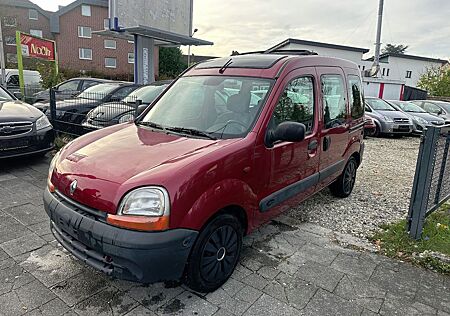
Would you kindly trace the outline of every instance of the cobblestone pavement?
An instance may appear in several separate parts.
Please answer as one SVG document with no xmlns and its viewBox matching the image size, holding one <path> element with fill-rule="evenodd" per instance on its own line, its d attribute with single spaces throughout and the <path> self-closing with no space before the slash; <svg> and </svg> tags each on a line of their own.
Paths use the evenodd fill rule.
<svg viewBox="0 0 450 316">
<path fill-rule="evenodd" d="M 42 191 L 45 186 L 49 159 L 24 158 L 12 161 L 0 161 L 0 315 L 144 315 L 267 315 L 427 315 L 450 316 L 450 277 L 440 275 L 368 252 L 361 252 L 342 248 L 330 240 L 343 236 L 322 227 L 307 223 L 303 223 L 283 215 L 246 238 L 242 259 L 231 279 L 220 289 L 211 294 L 193 293 L 184 287 L 173 284 L 142 285 L 111 279 L 81 264 L 65 252 L 55 241 L 49 230 L 49 222 L 42 205 Z"/>
</svg>

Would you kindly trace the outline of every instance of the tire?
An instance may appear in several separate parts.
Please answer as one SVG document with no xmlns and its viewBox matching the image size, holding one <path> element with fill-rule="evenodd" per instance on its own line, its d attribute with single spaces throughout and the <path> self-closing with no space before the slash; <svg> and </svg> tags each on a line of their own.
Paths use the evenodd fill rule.
<svg viewBox="0 0 450 316">
<path fill-rule="evenodd" d="M 240 254 L 242 247 L 243 232 L 242 225 L 236 217 L 228 214 L 224 214 L 215 218 L 202 230 L 193 247 L 185 274 L 185 284 L 194 291 L 205 293 L 214 291 L 224 284 L 232 274 L 239 260 Z"/>
<path fill-rule="evenodd" d="M 381 130 L 380 126 L 376 123 L 375 122 L 376 127 L 374 131 L 371 136 L 374 137 L 380 137 L 381 135 Z"/>
<path fill-rule="evenodd" d="M 341 198 L 345 198 L 349 196 L 352 192 L 355 184 L 358 165 L 355 158 L 351 157 L 347 163 L 342 173 L 329 187 L 332 194 L 337 197 Z"/>
</svg>

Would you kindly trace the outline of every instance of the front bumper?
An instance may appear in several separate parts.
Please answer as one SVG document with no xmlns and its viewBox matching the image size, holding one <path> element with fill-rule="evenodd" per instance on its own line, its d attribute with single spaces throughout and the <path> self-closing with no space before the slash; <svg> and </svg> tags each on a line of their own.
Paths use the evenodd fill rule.
<svg viewBox="0 0 450 316">
<path fill-rule="evenodd" d="M 39 131 L 33 131 L 27 134 L 9 137 L 6 138 L 0 137 L 0 159 L 17 157 L 38 154 L 47 152 L 53 149 L 54 145 L 55 133 L 52 127 L 48 127 Z"/>
<path fill-rule="evenodd" d="M 147 283 L 172 280 L 181 280 L 192 246 L 199 232 L 186 229 L 177 229 L 160 232 L 141 232 L 124 229 L 109 225 L 105 222 L 106 214 L 83 206 L 57 193 L 51 194 L 47 188 L 44 193 L 44 207 L 51 220 L 51 231 L 60 244 L 76 257 L 90 266 L 110 276 L 132 281 Z"/>
<path fill-rule="evenodd" d="M 413 130 L 413 125 L 411 124 L 391 123 L 383 122 L 381 124 L 381 133 L 386 134 L 402 134 L 404 135 L 411 134 Z"/>
</svg>

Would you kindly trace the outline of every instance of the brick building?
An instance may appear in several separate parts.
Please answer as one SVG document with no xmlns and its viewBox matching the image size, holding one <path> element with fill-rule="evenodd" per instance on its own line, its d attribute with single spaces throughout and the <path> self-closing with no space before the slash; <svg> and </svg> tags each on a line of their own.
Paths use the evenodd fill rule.
<svg viewBox="0 0 450 316">
<path fill-rule="evenodd" d="M 0 0 L 0 14 L 3 24 L 4 41 L 12 43 L 4 46 L 9 66 L 14 66 L 13 62 L 17 59 L 15 41 L 10 36 L 15 33 L 16 29 L 25 32 L 55 40 L 57 48 L 60 69 L 99 74 L 113 78 L 118 77 L 131 80 L 134 68 L 134 43 L 125 39 L 110 38 L 93 34 L 93 32 L 108 28 L 108 0 L 77 0 L 66 6 L 62 7 L 56 12 L 48 12 L 29 1 L 23 0 L 16 1 L 8 0 Z M 155 73 L 158 73 L 158 58 L 155 58 Z M 10 21 L 17 21 L 16 26 L 8 26 Z M 37 15 L 37 20 L 29 18 Z M 159 56 L 156 50 L 155 56 Z"/>
<path fill-rule="evenodd" d="M 50 30 L 50 19 L 51 13 L 41 9 L 40 7 L 27 0 L 0 0 L 0 17 L 2 25 L 3 36 L 5 56 L 7 67 L 15 68 L 17 61 L 16 34 L 16 29 L 26 33 L 52 39 L 53 36 Z M 25 66 L 31 66 L 32 61 L 28 60 L 24 60 Z"/>
</svg>

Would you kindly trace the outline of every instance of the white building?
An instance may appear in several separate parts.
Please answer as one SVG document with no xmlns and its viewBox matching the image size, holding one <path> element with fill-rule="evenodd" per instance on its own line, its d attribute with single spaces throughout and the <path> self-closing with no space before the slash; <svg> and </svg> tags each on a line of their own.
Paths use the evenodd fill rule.
<svg viewBox="0 0 450 316">
<path fill-rule="evenodd" d="M 449 61 L 445 60 L 425 57 L 402 54 L 389 54 L 384 54 L 380 56 L 381 68 L 380 80 L 402 82 L 407 86 L 416 87 L 420 77 L 429 67 L 441 67 L 449 64 Z M 347 46 L 318 42 L 309 41 L 290 38 L 268 49 L 266 52 L 270 52 L 278 50 L 307 50 L 315 52 L 320 55 L 331 57 L 336 57 L 346 59 L 355 63 L 360 67 L 361 71 L 369 70 L 372 66 L 373 62 L 373 57 L 368 59 L 364 58 L 364 54 L 368 53 L 369 49 Z"/>
</svg>

